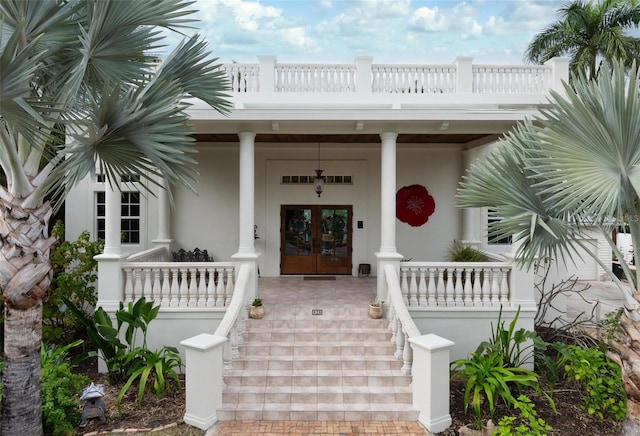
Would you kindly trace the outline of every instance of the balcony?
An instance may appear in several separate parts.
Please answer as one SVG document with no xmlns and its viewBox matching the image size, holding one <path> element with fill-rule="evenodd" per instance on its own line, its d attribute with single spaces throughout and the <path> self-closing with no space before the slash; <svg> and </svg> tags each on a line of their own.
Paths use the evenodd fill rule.
<svg viewBox="0 0 640 436">
<path fill-rule="evenodd" d="M 278 63 L 274 56 L 260 56 L 257 64 L 243 63 L 224 64 L 220 67 L 230 78 L 232 101 L 236 110 L 284 109 L 315 110 L 330 109 L 408 110 L 445 110 L 449 108 L 471 110 L 509 110 L 536 107 L 548 104 L 549 90 L 562 91 L 562 81 L 568 80 L 568 60 L 556 58 L 543 65 L 488 65 L 474 64 L 471 58 L 457 58 L 452 64 L 444 65 L 408 64 L 373 64 L 373 57 L 357 57 L 353 64 L 322 64 Z"/>
</svg>

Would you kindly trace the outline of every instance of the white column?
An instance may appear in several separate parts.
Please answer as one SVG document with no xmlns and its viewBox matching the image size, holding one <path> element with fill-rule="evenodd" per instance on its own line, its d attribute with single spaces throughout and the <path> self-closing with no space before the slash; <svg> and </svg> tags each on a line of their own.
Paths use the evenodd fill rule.
<svg viewBox="0 0 640 436">
<path fill-rule="evenodd" d="M 384 132 L 380 134 L 381 140 L 381 208 L 380 212 L 381 232 L 381 242 L 380 251 L 376 253 L 377 261 L 377 296 L 383 300 L 387 300 L 387 285 L 384 273 L 384 269 L 387 264 L 393 264 L 399 274 L 400 260 L 404 257 L 397 252 L 396 245 L 396 145 L 397 133 L 393 132 Z"/>
<path fill-rule="evenodd" d="M 115 322 L 115 312 L 119 306 L 119 302 L 123 300 L 124 290 L 123 274 L 121 264 L 126 255 L 122 254 L 121 243 L 121 193 L 119 189 L 120 178 L 118 177 L 110 184 L 105 182 L 105 242 L 103 253 L 94 257 L 98 263 L 98 298 L 97 305 L 103 308 Z M 98 370 L 102 373 L 106 372 L 106 366 L 101 358 L 98 362 Z"/>
<path fill-rule="evenodd" d="M 463 226 L 462 241 L 465 245 L 480 249 L 482 248 L 482 212 L 481 208 L 464 208 L 462 211 L 462 224 Z M 478 152 L 474 149 L 473 149 L 463 151 L 464 175 L 468 171 L 473 163 L 477 160 Z"/>
<path fill-rule="evenodd" d="M 569 58 L 555 57 L 544 63 L 552 66 L 552 73 L 551 78 L 550 89 L 554 90 L 558 92 L 562 95 L 564 95 L 564 89 L 563 82 L 568 83 L 569 79 Z M 546 90 L 547 93 L 550 90 Z"/>
<path fill-rule="evenodd" d="M 105 182 L 105 242 L 103 254 L 119 254 L 122 252 L 121 247 L 121 193 L 119 187 L 120 177 L 116 177 L 116 180 L 112 180 L 111 183 Z"/>
<path fill-rule="evenodd" d="M 396 253 L 396 156 L 396 145 L 397 133 L 393 132 L 385 132 L 380 134 L 382 142 L 381 147 L 381 242 L 380 253 Z"/>
<path fill-rule="evenodd" d="M 161 180 L 157 195 L 158 201 L 158 231 L 156 239 L 152 240 L 152 244 L 157 247 L 160 246 L 165 246 L 168 255 L 171 250 L 171 243 L 173 242 L 170 231 L 170 209 L 169 198 L 167 190 L 168 188 L 166 180 Z"/>
<path fill-rule="evenodd" d="M 236 263 L 236 273 L 242 264 L 250 264 L 252 272 L 247 291 L 251 300 L 257 296 L 257 260 L 259 255 L 255 250 L 254 225 L 255 221 L 254 213 L 255 193 L 255 133 L 251 132 L 240 132 L 238 135 L 240 140 L 239 161 L 239 243 L 238 252 L 231 257 Z"/>
<path fill-rule="evenodd" d="M 254 232 L 254 208 L 255 198 L 254 194 L 255 188 L 255 159 L 254 157 L 255 147 L 254 143 L 256 134 L 252 132 L 240 132 L 238 135 L 240 139 L 239 162 L 240 170 L 239 183 L 239 244 L 238 253 L 255 253 Z"/>
</svg>

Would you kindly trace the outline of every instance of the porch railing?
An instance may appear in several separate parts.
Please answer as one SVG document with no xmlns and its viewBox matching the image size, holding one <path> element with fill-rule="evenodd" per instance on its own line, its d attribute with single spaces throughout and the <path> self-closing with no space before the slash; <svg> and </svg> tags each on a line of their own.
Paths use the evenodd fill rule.
<svg viewBox="0 0 640 436">
<path fill-rule="evenodd" d="M 417 64 L 372 64 L 372 58 L 358 57 L 353 64 L 277 63 L 274 56 L 261 56 L 258 64 L 243 63 L 225 64 L 219 66 L 231 80 L 231 92 L 235 94 L 260 93 L 342 93 L 383 94 L 397 93 L 406 94 L 449 94 L 453 93 L 495 95 L 546 95 L 550 89 L 561 89 L 561 80 L 568 80 L 568 62 L 563 59 L 555 59 L 544 65 L 489 65 L 473 64 L 471 58 L 460 58 L 451 64 L 439 65 Z"/>
<path fill-rule="evenodd" d="M 419 262 L 402 262 L 400 269 L 400 283 L 403 300 L 408 307 L 462 307 L 494 306 L 507 305 L 510 301 L 510 275 L 512 267 L 510 263 L 500 262 L 457 263 L 449 262 L 430 263 Z"/>
<path fill-rule="evenodd" d="M 126 258 L 126 262 L 161 262 L 167 260 L 168 252 L 165 247 L 156 247 L 140 252 L 132 254 Z"/>
<path fill-rule="evenodd" d="M 409 339 L 419 337 L 421 334 L 418 328 L 415 324 L 409 312 L 400 287 L 400 283 L 395 269 L 393 265 L 386 265 L 384 271 L 388 289 L 388 302 L 389 309 L 388 313 L 389 325 L 389 329 L 392 334 L 391 343 L 396 346 L 395 358 L 403 361 L 402 372 L 407 375 L 411 374 L 412 363 L 413 361 L 412 349 L 409 343 Z"/>
<path fill-rule="evenodd" d="M 131 302 L 143 297 L 147 300 L 159 302 L 162 307 L 186 307 L 221 308 L 229 306 L 234 292 L 234 274 L 235 264 L 230 262 L 129 262 L 123 263 L 122 268 L 124 275 L 124 302 Z"/>
</svg>

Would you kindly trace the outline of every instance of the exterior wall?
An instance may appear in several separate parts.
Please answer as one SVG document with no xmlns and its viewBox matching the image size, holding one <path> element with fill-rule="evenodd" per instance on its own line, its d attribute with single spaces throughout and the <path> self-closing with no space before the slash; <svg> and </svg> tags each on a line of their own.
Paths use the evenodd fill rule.
<svg viewBox="0 0 640 436">
<path fill-rule="evenodd" d="M 374 254 L 380 247 L 380 223 L 379 219 L 380 199 L 380 150 L 377 144 L 356 148 L 346 147 L 340 144 L 321 144 L 321 166 L 327 175 L 351 175 L 354 185 L 326 185 L 321 198 L 316 197 L 312 185 L 280 185 L 281 175 L 311 175 L 317 166 L 317 149 L 304 146 L 260 145 L 256 146 L 255 222 L 259 238 L 256 242 L 256 250 L 261 253 L 259 264 L 261 276 L 278 276 L 280 256 L 280 206 L 284 204 L 353 204 L 353 272 L 356 276 L 359 263 L 372 264 L 372 275 L 376 275 Z M 226 146 L 204 146 L 200 148 L 198 158 L 201 175 L 196 187 L 198 195 L 183 188 L 176 193 L 176 209 L 172 218 L 172 235 L 175 240 L 174 248 L 207 249 L 216 261 L 228 261 L 237 250 L 238 230 L 238 155 L 237 144 Z M 461 153 L 457 146 L 434 150 L 398 148 L 398 188 L 412 184 L 424 184 L 436 201 L 436 210 L 425 226 L 413 227 L 397 221 L 398 250 L 406 256 L 422 260 L 443 260 L 447 249 L 453 239 L 459 238 L 460 212 L 455 208 L 454 196 L 461 169 Z M 357 229 L 356 221 L 363 221 L 363 229 Z"/>
<path fill-rule="evenodd" d="M 90 231 L 92 239 L 96 239 L 96 216 L 95 193 L 106 190 L 107 184 L 94 181 L 87 177 L 71 190 L 65 201 L 65 236 L 67 240 L 75 240 L 82 231 Z M 123 184 L 121 186 L 123 190 L 137 190 L 141 192 L 140 227 L 141 225 L 140 244 L 122 244 L 122 251 L 126 254 L 136 253 L 151 247 L 151 240 L 155 239 L 158 231 L 157 197 L 145 192 L 140 184 Z"/>
<path fill-rule="evenodd" d="M 449 310 L 440 308 L 435 310 L 410 309 L 410 313 L 418 329 L 424 334 L 434 334 L 448 339 L 455 343 L 450 353 L 450 359 L 454 360 L 468 357 L 468 353 L 474 351 L 482 341 L 487 341 L 491 338 L 492 330 L 496 325 L 499 314 L 499 310 L 493 308 L 489 309 L 477 308 L 473 310 Z M 516 330 L 522 328 L 533 331 L 534 325 L 535 310 L 522 309 L 519 315 Z M 517 308 L 503 308 L 502 318 L 506 327 L 514 319 Z"/>
</svg>

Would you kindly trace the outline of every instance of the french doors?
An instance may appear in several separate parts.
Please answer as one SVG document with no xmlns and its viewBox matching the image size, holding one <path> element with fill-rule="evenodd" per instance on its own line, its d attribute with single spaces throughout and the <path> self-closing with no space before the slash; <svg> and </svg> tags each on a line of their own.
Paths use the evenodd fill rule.
<svg viewBox="0 0 640 436">
<path fill-rule="evenodd" d="M 352 206 L 338 205 L 281 205 L 281 274 L 352 274 Z"/>
</svg>

